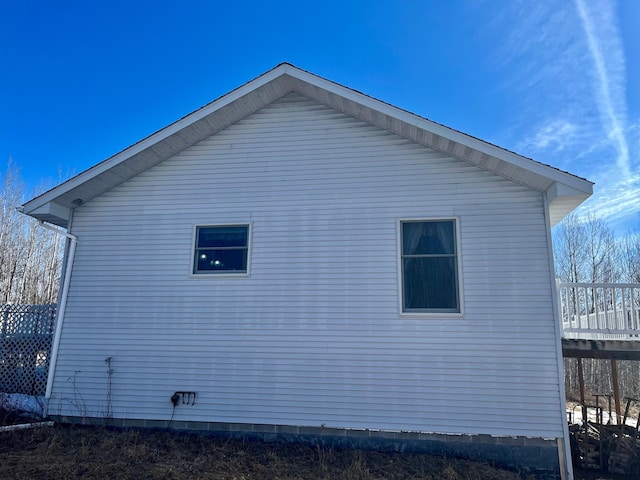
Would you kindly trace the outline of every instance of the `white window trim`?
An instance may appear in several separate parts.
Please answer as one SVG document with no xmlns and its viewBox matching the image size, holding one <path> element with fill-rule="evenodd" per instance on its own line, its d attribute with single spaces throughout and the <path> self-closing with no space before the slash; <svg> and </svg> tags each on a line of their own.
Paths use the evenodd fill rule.
<svg viewBox="0 0 640 480">
<path fill-rule="evenodd" d="M 462 268 L 461 235 L 460 217 L 445 216 L 447 217 L 433 217 L 399 218 L 396 223 L 397 247 L 396 260 L 397 258 L 398 300 L 398 307 L 399 317 L 420 318 L 464 318 L 464 298 Z M 456 246 L 458 284 L 459 306 L 460 312 L 455 312 L 404 311 L 403 304 L 403 293 L 402 252 L 402 224 L 405 222 L 428 222 L 430 221 L 454 221 L 454 230 Z"/>
<path fill-rule="evenodd" d="M 230 222 L 224 223 L 202 222 L 193 225 L 192 231 L 191 250 L 189 270 L 189 277 L 197 279 L 208 279 L 223 278 L 227 279 L 232 278 L 245 278 L 250 277 L 251 254 L 252 246 L 252 222 Z M 194 273 L 195 256 L 197 235 L 198 227 L 224 227 L 227 226 L 247 226 L 247 268 L 246 272 L 240 272 L 198 273 Z"/>
</svg>

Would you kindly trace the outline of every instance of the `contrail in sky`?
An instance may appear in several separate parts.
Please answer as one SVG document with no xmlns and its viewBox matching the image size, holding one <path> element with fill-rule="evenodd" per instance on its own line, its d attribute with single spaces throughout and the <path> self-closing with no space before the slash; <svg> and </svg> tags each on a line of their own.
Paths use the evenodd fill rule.
<svg viewBox="0 0 640 480">
<path fill-rule="evenodd" d="M 624 131 L 624 121 L 614 107 L 614 102 L 611 91 L 612 87 L 608 72 L 606 68 L 600 41 L 595 35 L 593 24 L 583 0 L 575 0 L 576 5 L 587 39 L 591 55 L 595 64 L 597 76 L 600 88 L 600 98 L 603 110 L 604 119 L 609 125 L 609 137 L 614 143 L 618 151 L 617 165 L 622 169 L 622 173 L 626 176 L 630 176 L 629 154 L 629 150 Z"/>
</svg>

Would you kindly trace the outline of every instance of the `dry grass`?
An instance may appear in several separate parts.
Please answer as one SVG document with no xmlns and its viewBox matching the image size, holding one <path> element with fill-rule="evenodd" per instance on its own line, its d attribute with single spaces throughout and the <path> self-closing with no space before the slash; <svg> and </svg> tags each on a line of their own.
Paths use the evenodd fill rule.
<svg viewBox="0 0 640 480">
<path fill-rule="evenodd" d="M 4 479 L 197 479 L 256 480 L 330 479 L 369 480 L 378 479 L 510 480 L 523 479 L 518 474 L 496 468 L 484 463 L 419 454 L 382 453 L 373 451 L 341 450 L 317 446 L 270 443 L 153 431 L 115 431 L 98 428 L 57 426 L 53 427 L 0 433 L 0 477 Z"/>
</svg>

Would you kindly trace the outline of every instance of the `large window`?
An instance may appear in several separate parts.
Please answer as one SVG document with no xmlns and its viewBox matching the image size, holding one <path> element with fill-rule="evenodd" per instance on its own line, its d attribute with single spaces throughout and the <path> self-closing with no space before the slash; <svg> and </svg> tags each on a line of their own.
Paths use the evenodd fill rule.
<svg viewBox="0 0 640 480">
<path fill-rule="evenodd" d="M 249 225 L 225 225 L 221 226 L 196 226 L 196 235 L 193 268 L 193 274 L 238 274 L 247 273 L 249 230 Z"/>
<path fill-rule="evenodd" d="M 460 294 L 458 272 L 458 258 L 456 232 L 456 220 L 421 220 L 401 221 L 401 231 L 402 312 L 446 312 L 450 313 L 460 312 Z"/>
</svg>

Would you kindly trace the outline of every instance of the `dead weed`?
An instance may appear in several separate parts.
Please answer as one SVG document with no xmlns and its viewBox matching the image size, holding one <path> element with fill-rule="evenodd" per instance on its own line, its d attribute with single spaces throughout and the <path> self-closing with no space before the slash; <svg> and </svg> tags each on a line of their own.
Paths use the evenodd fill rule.
<svg viewBox="0 0 640 480">
<path fill-rule="evenodd" d="M 513 472 L 498 469 L 484 463 L 438 457 L 424 454 L 406 454 L 329 448 L 324 446 L 273 443 L 154 431 L 119 431 L 86 427 L 55 426 L 50 428 L 43 428 L 0 433 L 0 477 L 4 479 L 105 479 L 177 479 L 248 480 L 303 480 L 307 479 L 348 480 L 521 480 L 521 476 Z"/>
</svg>

